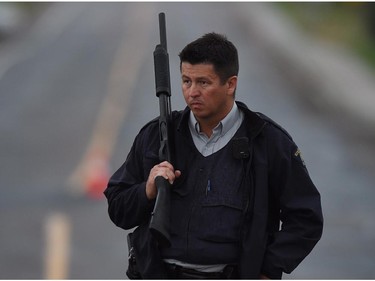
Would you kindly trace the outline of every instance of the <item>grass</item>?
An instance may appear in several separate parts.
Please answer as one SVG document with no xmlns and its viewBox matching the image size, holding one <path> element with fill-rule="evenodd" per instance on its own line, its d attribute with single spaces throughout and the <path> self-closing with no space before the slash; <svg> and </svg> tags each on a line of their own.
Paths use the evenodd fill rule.
<svg viewBox="0 0 375 281">
<path fill-rule="evenodd" d="M 277 2 L 279 8 L 300 26 L 299 27 L 313 36 L 322 40 L 341 45 L 350 50 L 364 61 L 375 70 L 375 3 L 345 2 Z"/>
</svg>

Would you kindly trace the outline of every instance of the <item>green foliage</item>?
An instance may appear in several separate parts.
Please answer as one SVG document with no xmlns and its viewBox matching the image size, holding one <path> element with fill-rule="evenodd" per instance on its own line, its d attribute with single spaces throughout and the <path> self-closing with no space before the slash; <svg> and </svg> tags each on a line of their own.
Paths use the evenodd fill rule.
<svg viewBox="0 0 375 281">
<path fill-rule="evenodd" d="M 367 63 L 375 69 L 375 3 L 357 2 L 281 2 L 276 5 L 292 19 L 304 30 L 316 38 L 344 46 L 359 56 Z"/>
</svg>

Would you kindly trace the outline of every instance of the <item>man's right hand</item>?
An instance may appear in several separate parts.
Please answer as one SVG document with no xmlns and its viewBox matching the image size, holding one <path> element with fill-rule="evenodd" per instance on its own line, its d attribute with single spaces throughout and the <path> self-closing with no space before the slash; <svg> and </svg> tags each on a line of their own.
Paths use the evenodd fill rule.
<svg viewBox="0 0 375 281">
<path fill-rule="evenodd" d="M 148 179 L 146 183 L 146 195 L 149 200 L 155 199 L 157 194 L 157 189 L 155 183 L 155 178 L 159 176 L 163 177 L 170 182 L 171 186 L 177 177 L 178 178 L 181 174 L 181 171 L 177 170 L 174 170 L 174 168 L 169 162 L 165 161 L 155 166 L 151 169 Z"/>
</svg>

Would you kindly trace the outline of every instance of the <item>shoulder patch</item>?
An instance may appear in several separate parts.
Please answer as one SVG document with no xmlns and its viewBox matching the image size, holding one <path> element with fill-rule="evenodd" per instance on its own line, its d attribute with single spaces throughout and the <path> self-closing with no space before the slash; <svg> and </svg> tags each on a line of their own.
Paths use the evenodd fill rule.
<svg viewBox="0 0 375 281">
<path fill-rule="evenodd" d="M 301 154 L 301 150 L 297 147 L 296 152 L 295 150 L 294 157 L 298 158 L 297 159 L 297 160 L 301 161 L 302 165 L 305 167 L 306 167 L 305 162 L 303 159 Z"/>
</svg>

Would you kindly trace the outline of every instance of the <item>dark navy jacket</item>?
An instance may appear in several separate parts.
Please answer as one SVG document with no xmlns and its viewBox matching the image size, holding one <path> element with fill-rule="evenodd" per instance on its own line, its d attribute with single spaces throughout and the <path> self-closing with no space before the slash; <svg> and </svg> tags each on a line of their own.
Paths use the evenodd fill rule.
<svg viewBox="0 0 375 281">
<path fill-rule="evenodd" d="M 245 113 L 245 135 L 249 140 L 249 156 L 246 160 L 246 180 L 249 186 L 248 201 L 249 202 L 241 235 L 241 251 L 238 262 L 240 279 L 258 279 L 262 273 L 271 278 L 281 278 L 282 272 L 291 273 L 311 251 L 322 235 L 323 222 L 320 195 L 310 178 L 297 146 L 287 132 L 274 122 L 264 115 L 250 111 L 244 104 L 237 102 L 238 107 Z M 148 224 L 155 202 L 146 199 L 145 186 L 151 168 L 158 163 L 159 136 L 157 119 L 145 125 L 137 136 L 125 162 L 112 177 L 105 192 L 109 206 L 108 210 L 111 219 L 118 226 L 125 229 L 137 228 L 134 232 L 132 238 L 138 265 L 143 278 L 148 279 L 165 279 L 163 264 L 157 244 L 148 232 Z M 173 112 L 173 130 L 176 143 L 176 163 L 183 163 L 184 159 L 177 158 L 180 150 L 184 156 L 194 146 L 188 127 L 189 108 L 179 112 Z M 180 169 L 179 164 L 175 164 L 175 169 Z"/>
</svg>

